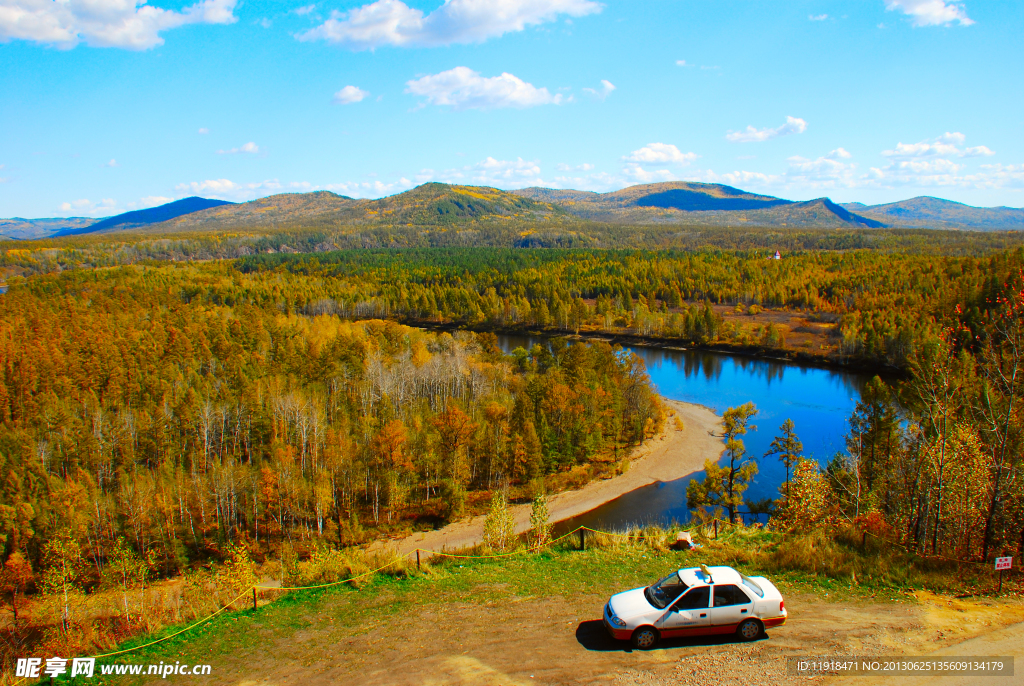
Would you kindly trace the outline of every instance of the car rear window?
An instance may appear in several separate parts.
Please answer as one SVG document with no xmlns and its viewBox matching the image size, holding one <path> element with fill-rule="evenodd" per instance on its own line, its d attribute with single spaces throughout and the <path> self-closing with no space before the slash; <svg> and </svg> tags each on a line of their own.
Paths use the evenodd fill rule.
<svg viewBox="0 0 1024 686">
<path fill-rule="evenodd" d="M 764 597 L 764 592 L 762 588 L 752 579 L 744 575 L 741 575 L 742 584 L 753 592 L 759 597 L 762 598 Z"/>
<path fill-rule="evenodd" d="M 736 605 L 745 605 L 751 602 L 747 595 L 737 586 L 729 584 L 730 585 L 714 586 L 714 607 L 720 607 Z"/>
</svg>

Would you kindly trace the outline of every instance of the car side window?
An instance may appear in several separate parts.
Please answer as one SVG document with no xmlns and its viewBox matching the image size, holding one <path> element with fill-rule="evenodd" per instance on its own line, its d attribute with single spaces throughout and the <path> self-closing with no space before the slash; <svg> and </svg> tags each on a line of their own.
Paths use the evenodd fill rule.
<svg viewBox="0 0 1024 686">
<path fill-rule="evenodd" d="M 721 586 L 715 586 L 714 591 L 714 607 L 722 607 L 736 605 L 748 604 L 752 602 L 747 595 L 736 585 L 725 585 Z"/>
<path fill-rule="evenodd" d="M 709 587 L 705 586 L 691 589 L 676 602 L 673 609 L 677 611 L 682 610 L 700 609 L 708 607 L 710 594 Z"/>
</svg>

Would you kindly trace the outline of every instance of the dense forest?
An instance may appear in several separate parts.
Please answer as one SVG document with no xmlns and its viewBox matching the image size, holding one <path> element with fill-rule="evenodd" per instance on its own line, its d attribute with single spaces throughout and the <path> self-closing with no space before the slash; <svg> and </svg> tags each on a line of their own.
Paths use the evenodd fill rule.
<svg viewBox="0 0 1024 686">
<path fill-rule="evenodd" d="M 278 306 L 282 280 L 275 274 L 252 277 L 215 265 L 207 267 L 131 268 L 70 272 L 31 280 L 10 289 L 0 301 L 0 544 L 38 570 L 71 565 L 75 587 L 92 587 L 101 580 L 113 545 L 122 539 L 161 574 L 172 574 L 241 540 L 263 551 L 284 541 L 325 540 L 339 546 L 364 541 L 369 534 L 427 526 L 459 516 L 480 493 L 499 488 L 528 493 L 559 485 L 559 477 L 586 481 L 600 464 L 614 469 L 624 447 L 638 443 L 662 422 L 662 410 L 639 359 L 600 343 L 570 346 L 560 341 L 503 356 L 491 335 L 430 333 L 385 321 L 348 322 L 330 315 L 304 316 Z"/>
<path fill-rule="evenodd" d="M 581 330 L 631 333 L 698 344 L 730 344 L 768 348 L 785 348 L 785 331 L 771 324 L 755 328 L 724 323 L 711 304 L 810 312 L 818 319 L 834 324 L 827 350 L 810 351 L 844 363 L 853 359 L 904 369 L 915 347 L 936 336 L 960 308 L 959 319 L 977 335 L 984 332 L 991 305 L 1024 263 L 1024 249 L 981 257 L 941 257 L 873 252 L 800 252 L 776 261 L 757 251 L 641 251 L 448 249 L 396 251 L 344 251 L 313 255 L 257 255 L 238 260 L 235 269 L 246 274 L 276 273 L 285 279 L 297 300 L 281 299 L 283 306 L 312 314 L 332 311 L 347 316 L 403 317 L 413 321 L 444 321 L 505 327 L 523 326 L 577 333 Z"/>
<path fill-rule="evenodd" d="M 61 238 L 4 242 L 0 251 L 0 272 L 3 276 L 40 274 L 75 268 L 109 267 L 160 261 L 193 261 L 236 258 L 260 254 L 324 253 L 340 250 L 412 248 L 587 248 L 701 251 L 782 251 L 787 254 L 803 251 L 877 251 L 939 256 L 981 256 L 1022 246 L 1024 235 L 1019 232 L 972 232 L 913 229 L 830 229 L 794 228 L 621 225 L 581 222 L 553 225 L 510 219 L 465 222 L 458 226 L 343 226 L 307 220 L 296 226 L 240 227 L 227 232 L 201 231 L 156 234 L 143 231 L 124 231 Z"/>
</svg>

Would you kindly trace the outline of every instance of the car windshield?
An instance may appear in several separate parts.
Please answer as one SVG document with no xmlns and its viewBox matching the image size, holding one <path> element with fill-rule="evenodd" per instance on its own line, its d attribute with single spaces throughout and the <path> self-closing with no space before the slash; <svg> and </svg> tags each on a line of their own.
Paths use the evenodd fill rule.
<svg viewBox="0 0 1024 686">
<path fill-rule="evenodd" d="M 654 584 L 645 589 L 645 595 L 649 603 L 660 610 L 666 607 L 688 588 L 682 581 L 677 573 L 672 573 Z"/>
</svg>

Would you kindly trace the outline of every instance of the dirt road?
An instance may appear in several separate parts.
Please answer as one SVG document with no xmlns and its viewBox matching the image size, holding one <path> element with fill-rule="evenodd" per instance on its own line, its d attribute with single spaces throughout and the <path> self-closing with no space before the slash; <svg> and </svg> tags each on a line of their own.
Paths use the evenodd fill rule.
<svg viewBox="0 0 1024 686">
<path fill-rule="evenodd" d="M 556 522 L 581 514 L 632 490 L 659 481 L 671 481 L 701 470 L 706 459 L 717 461 L 724 448 L 721 439 L 711 436 L 709 432 L 719 433 L 721 419 L 706 407 L 665 399 L 667 406 L 676 412 L 685 428 L 678 431 L 671 417 L 660 434 L 647 442 L 632 456 L 629 470 L 614 478 L 593 482 L 578 490 L 556 494 L 549 499 L 550 521 Z M 482 540 L 484 515 L 451 524 L 439 530 L 415 534 L 402 539 L 375 544 L 370 548 L 391 547 L 406 555 L 416 549 L 439 551 L 471 547 Z M 529 527 L 530 505 L 520 505 L 513 508 L 519 533 Z"/>
<path fill-rule="evenodd" d="M 1019 686 L 1024 683 L 1024 623 L 1017 623 L 952 645 L 928 654 L 932 657 L 1013 657 L 1015 663 L 1014 676 L 980 677 L 975 675 L 963 676 L 927 676 L 899 677 L 899 686 L 974 686 L 979 683 L 988 686 Z M 879 683 L 879 677 L 861 677 L 839 679 L 835 682 L 846 686 L 868 686 Z"/>
<path fill-rule="evenodd" d="M 249 686 L 356 684 L 371 686 L 501 686 L 533 684 L 637 684 L 650 685 L 725 684 L 762 685 L 848 682 L 834 677 L 794 677 L 786 674 L 786 657 L 813 655 L 924 655 L 941 648 L 945 654 L 961 654 L 971 650 L 1020 653 L 1020 625 L 991 633 L 1000 626 L 1024 620 L 1024 604 L 998 605 L 991 601 L 960 603 L 954 609 L 947 599 L 931 596 L 904 603 L 864 601 L 833 602 L 811 595 L 792 595 L 786 599 L 792 621 L 771 631 L 766 639 L 744 644 L 729 636 L 667 641 L 653 651 L 636 651 L 607 637 L 599 619 L 605 597 L 582 591 L 574 598 L 537 598 L 509 596 L 488 602 L 466 602 L 445 594 L 403 616 L 401 621 L 374 619 L 372 612 L 356 627 L 335 628 L 332 618 L 349 609 L 344 597 L 333 599 L 303 618 L 302 629 L 248 647 L 247 652 L 217 663 L 218 682 Z M 955 632 L 948 622 L 951 611 L 966 619 Z M 989 634 L 960 644 L 961 637 L 982 630 Z M 852 682 L 882 685 L 881 678 Z M 926 683 L 901 679 L 898 683 L 916 686 Z"/>
</svg>

